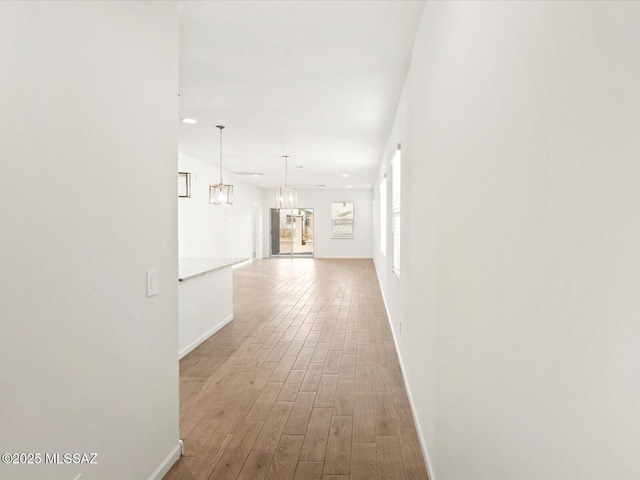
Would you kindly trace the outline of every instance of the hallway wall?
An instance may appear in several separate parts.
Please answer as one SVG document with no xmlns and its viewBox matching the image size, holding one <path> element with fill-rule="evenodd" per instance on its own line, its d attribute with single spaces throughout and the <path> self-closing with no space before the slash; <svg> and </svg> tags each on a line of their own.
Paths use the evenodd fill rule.
<svg viewBox="0 0 640 480">
<path fill-rule="evenodd" d="M 2 108 L 0 112 L 2 143 L 0 271 L 0 453 L 42 453 L 39 464 L 19 465 L 0 463 L 0 478 L 66 480 L 81 479 L 148 479 L 164 461 L 179 456 L 178 405 L 177 244 L 176 168 L 178 105 L 178 2 L 144 2 L 0 2 Z M 96 464 L 46 464 L 44 454 L 97 453 Z M 146 270 L 155 266 L 158 273 L 158 295 L 146 297 Z"/>
<path fill-rule="evenodd" d="M 471 479 L 639 479 L 640 421 L 640 367 L 638 352 L 640 297 L 640 201 L 640 134 L 640 32 L 640 4 L 629 2 L 427 2 L 416 40 L 410 70 L 379 174 L 385 173 L 397 142 L 403 145 L 402 274 L 399 282 L 392 276 L 390 236 L 386 258 L 379 252 L 379 222 L 374 225 L 374 257 L 396 336 L 422 436 L 436 480 Z"/>
</svg>

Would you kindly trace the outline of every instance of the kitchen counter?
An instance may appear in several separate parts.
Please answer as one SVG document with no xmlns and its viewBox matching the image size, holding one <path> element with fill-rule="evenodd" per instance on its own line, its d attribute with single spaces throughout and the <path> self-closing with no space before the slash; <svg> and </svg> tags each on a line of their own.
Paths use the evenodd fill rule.
<svg viewBox="0 0 640 480">
<path fill-rule="evenodd" d="M 223 268 L 235 265 L 247 261 L 247 258 L 198 258 L 187 257 L 183 258 L 179 258 L 179 282 Z"/>
<path fill-rule="evenodd" d="M 179 357 L 182 358 L 233 319 L 233 266 L 245 262 L 247 258 L 179 258 L 179 278 L 178 295 L 179 317 Z"/>
</svg>

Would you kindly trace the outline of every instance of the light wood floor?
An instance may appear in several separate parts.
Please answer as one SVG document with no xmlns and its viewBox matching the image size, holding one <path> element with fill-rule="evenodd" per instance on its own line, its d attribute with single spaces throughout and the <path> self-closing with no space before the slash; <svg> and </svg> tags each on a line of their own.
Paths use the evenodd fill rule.
<svg viewBox="0 0 640 480">
<path fill-rule="evenodd" d="M 234 270 L 234 320 L 180 361 L 180 434 L 185 443 L 185 453 L 166 476 L 166 480 L 210 479 L 215 480 L 249 479 L 288 480 L 395 480 L 428 479 L 372 260 L 271 259 L 258 261 Z"/>
</svg>

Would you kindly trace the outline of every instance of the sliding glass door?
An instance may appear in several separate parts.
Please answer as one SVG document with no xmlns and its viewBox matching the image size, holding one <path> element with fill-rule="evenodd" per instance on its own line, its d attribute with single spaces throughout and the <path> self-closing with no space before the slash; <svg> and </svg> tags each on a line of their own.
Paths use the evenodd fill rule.
<svg viewBox="0 0 640 480">
<path fill-rule="evenodd" d="M 271 256 L 291 256 L 312 257 L 314 252 L 313 247 L 313 209 L 307 208 L 295 208 L 293 209 L 271 209 Z"/>
</svg>

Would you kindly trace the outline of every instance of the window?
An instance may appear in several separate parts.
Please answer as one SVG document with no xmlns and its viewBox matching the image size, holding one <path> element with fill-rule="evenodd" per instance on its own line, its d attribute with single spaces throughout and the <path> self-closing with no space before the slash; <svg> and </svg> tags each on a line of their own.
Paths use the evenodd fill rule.
<svg viewBox="0 0 640 480">
<path fill-rule="evenodd" d="M 387 221 L 387 186 L 386 173 L 380 184 L 379 189 L 380 222 L 379 226 L 380 228 L 380 249 L 384 256 L 386 253 Z"/>
<path fill-rule="evenodd" d="M 401 235 L 401 156 L 400 145 L 398 145 L 398 149 L 392 163 L 392 215 L 393 253 L 392 270 L 398 279 L 400 278 L 400 257 Z"/>
<path fill-rule="evenodd" d="M 337 239 L 354 239 L 354 213 L 353 202 L 340 202 L 338 203 L 332 203 L 332 207 L 331 211 L 332 217 L 332 238 Z"/>
</svg>

